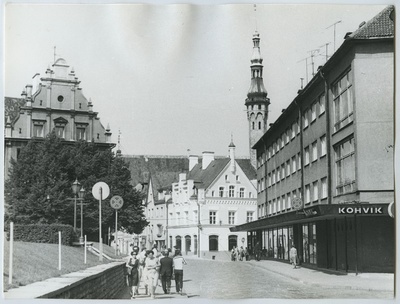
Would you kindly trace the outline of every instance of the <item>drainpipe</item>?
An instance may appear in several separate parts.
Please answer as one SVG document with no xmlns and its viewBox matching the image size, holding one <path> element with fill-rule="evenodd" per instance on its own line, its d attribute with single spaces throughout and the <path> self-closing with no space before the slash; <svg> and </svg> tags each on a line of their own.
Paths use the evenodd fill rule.
<svg viewBox="0 0 400 304">
<path fill-rule="evenodd" d="M 326 142 L 327 154 L 328 170 L 327 183 L 328 193 L 327 200 L 328 204 L 332 204 L 332 188 L 331 190 L 332 182 L 332 167 L 331 160 L 332 156 L 331 145 L 331 137 L 330 118 L 330 114 L 329 97 L 328 92 L 329 94 L 329 86 L 322 69 L 319 69 L 319 75 L 320 75 L 324 82 L 325 90 L 324 89 L 325 97 L 325 101 L 326 123 Z"/>
</svg>

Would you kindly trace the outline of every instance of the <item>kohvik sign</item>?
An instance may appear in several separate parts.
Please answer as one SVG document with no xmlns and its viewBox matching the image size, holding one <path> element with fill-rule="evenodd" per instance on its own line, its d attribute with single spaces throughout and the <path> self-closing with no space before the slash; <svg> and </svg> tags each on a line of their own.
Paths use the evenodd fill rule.
<svg viewBox="0 0 400 304">
<path fill-rule="evenodd" d="M 338 210 L 339 214 L 383 214 L 383 208 L 381 207 L 339 207 Z"/>
</svg>

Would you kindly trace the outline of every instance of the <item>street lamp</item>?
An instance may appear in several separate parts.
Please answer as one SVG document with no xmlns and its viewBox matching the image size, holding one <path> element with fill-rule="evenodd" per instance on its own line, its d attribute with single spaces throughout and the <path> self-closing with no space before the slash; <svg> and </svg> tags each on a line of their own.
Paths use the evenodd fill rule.
<svg viewBox="0 0 400 304">
<path fill-rule="evenodd" d="M 72 185 L 72 190 L 74 194 L 74 233 L 76 230 L 76 212 L 77 197 L 81 188 L 81 184 L 79 183 L 77 179 L 76 179 L 74 183 Z"/>
<path fill-rule="evenodd" d="M 169 204 L 168 202 L 171 198 L 171 192 L 167 190 L 164 196 L 164 198 L 166 206 L 166 243 L 165 241 L 167 248 L 169 248 L 168 244 L 169 240 L 168 235 L 168 215 L 169 217 L 168 204 Z"/>
<path fill-rule="evenodd" d="M 83 187 L 79 190 L 78 194 L 80 202 L 81 210 L 81 227 L 79 243 L 84 243 L 83 232 L 83 200 L 85 193 L 85 191 Z"/>
</svg>

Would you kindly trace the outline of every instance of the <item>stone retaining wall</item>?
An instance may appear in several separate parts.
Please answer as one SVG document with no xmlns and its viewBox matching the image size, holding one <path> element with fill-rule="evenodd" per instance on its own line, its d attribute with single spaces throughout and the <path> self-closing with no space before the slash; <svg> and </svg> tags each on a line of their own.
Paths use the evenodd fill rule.
<svg viewBox="0 0 400 304">
<path fill-rule="evenodd" d="M 4 295 L 6 299 L 16 298 L 41 298 L 74 299 L 112 299 L 126 287 L 124 272 L 125 262 L 118 261 L 89 268 L 81 271 L 68 274 L 38 282 L 25 286 L 9 290 Z"/>
</svg>

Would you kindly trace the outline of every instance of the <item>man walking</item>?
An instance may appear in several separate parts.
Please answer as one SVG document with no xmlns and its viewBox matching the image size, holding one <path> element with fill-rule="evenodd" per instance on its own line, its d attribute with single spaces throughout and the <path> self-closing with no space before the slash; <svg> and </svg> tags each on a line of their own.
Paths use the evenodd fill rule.
<svg viewBox="0 0 400 304">
<path fill-rule="evenodd" d="M 294 267 L 295 268 L 297 268 L 297 250 L 294 245 L 295 244 L 293 244 L 290 250 L 290 260 Z"/>
<path fill-rule="evenodd" d="M 164 250 L 162 254 L 163 254 L 164 257 L 160 259 L 160 274 L 162 285 L 163 290 L 165 294 L 169 294 L 170 293 L 171 283 L 171 279 L 173 271 L 173 259 L 168 256 L 169 255 L 169 251 L 168 250 Z"/>
</svg>

